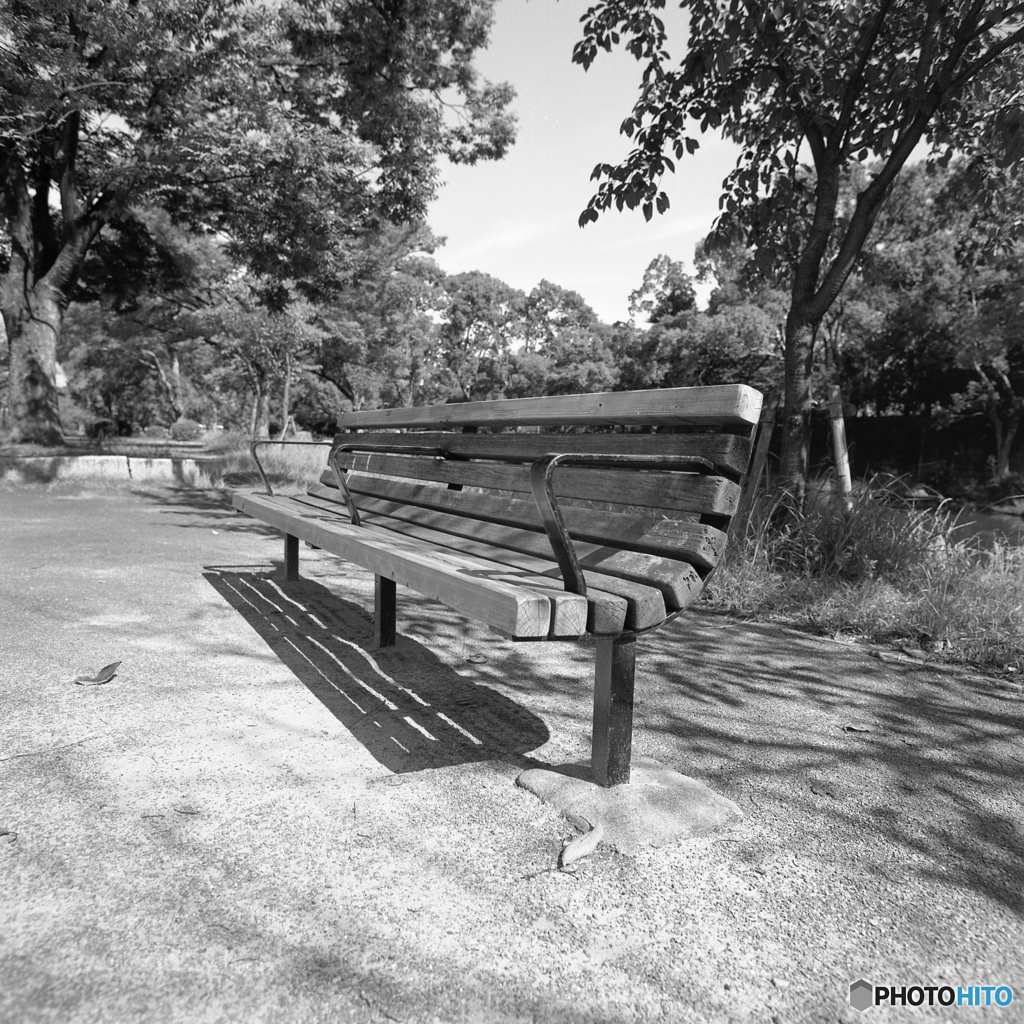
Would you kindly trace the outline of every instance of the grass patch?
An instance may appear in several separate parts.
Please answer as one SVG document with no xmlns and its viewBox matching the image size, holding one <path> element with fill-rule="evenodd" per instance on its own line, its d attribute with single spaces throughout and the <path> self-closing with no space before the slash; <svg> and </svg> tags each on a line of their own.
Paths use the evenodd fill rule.
<svg viewBox="0 0 1024 1024">
<path fill-rule="evenodd" d="M 281 445 L 270 443 L 259 448 L 259 459 L 276 494 L 303 492 L 310 485 L 318 482 L 327 465 L 329 442 L 297 445 Z M 249 486 L 262 487 L 262 482 L 250 451 L 251 439 L 245 434 L 220 432 L 207 437 L 204 453 L 219 471 L 224 484 L 232 488 Z"/>
<path fill-rule="evenodd" d="M 860 637 L 884 642 L 907 641 L 927 654 L 988 669 L 1024 672 L 1024 549 L 998 543 L 986 549 L 976 540 L 954 541 L 954 516 L 945 509 L 918 509 L 888 486 L 871 486 L 856 496 L 850 511 L 834 500 L 817 502 L 800 511 L 786 493 L 765 496 L 753 511 L 746 537 L 735 542 L 705 592 L 711 606 L 739 615 L 780 620 L 823 635 Z"/>
</svg>

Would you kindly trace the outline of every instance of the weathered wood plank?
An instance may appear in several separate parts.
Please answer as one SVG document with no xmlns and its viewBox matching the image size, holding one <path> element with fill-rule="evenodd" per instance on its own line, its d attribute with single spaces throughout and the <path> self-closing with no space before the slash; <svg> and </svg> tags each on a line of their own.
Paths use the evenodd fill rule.
<svg viewBox="0 0 1024 1024">
<path fill-rule="evenodd" d="M 574 541 L 578 557 L 585 567 L 665 588 L 663 584 L 684 570 L 684 563 L 705 574 L 717 565 L 725 549 L 727 535 L 717 528 L 689 520 L 670 520 L 652 516 L 617 516 L 566 506 L 562 514 L 577 537 Z M 468 534 L 490 543 L 553 559 L 550 544 L 536 516 L 531 523 L 518 522 L 496 523 L 464 517 L 457 513 L 411 505 L 389 498 L 376 498 L 360 495 L 360 503 L 365 507 L 460 536 Z M 347 513 L 337 489 L 326 485 L 313 485 L 308 494 L 337 503 L 345 517 Z M 655 553 L 631 546 L 622 548 L 639 535 L 647 546 L 657 548 Z M 591 539 L 579 539 L 584 531 Z M 620 552 L 630 558 L 618 558 Z"/>
<path fill-rule="evenodd" d="M 590 468 L 560 467 L 554 473 L 555 492 L 560 497 L 604 502 L 701 514 L 711 506 L 721 509 L 721 494 L 731 492 L 733 484 L 720 477 L 681 472 L 639 471 L 627 468 Z M 447 484 L 450 490 L 467 486 L 531 494 L 529 465 L 489 462 L 458 462 L 390 455 L 344 454 L 338 456 L 339 465 L 350 470 Z"/>
<path fill-rule="evenodd" d="M 528 580 L 514 583 L 489 577 L 493 568 L 472 559 L 458 559 L 454 554 L 443 557 L 410 538 L 402 538 L 389 531 L 353 527 L 336 516 L 304 510 L 288 497 L 234 493 L 234 507 L 279 529 L 430 597 L 436 598 L 450 607 L 511 637 L 545 639 L 551 633 L 553 590 L 547 590 L 549 580 L 535 585 Z M 586 600 L 576 595 L 564 594 L 563 599 L 576 599 L 579 623 L 586 622 Z"/>
<path fill-rule="evenodd" d="M 588 614 L 585 631 L 600 634 L 617 634 L 626 629 L 650 629 L 664 621 L 667 616 L 665 600 L 660 590 L 649 585 L 611 577 L 597 572 L 585 573 L 587 585 Z M 371 508 L 364 512 L 363 521 L 367 524 L 416 538 L 439 548 L 447 548 L 507 566 L 512 570 L 548 577 L 557 591 L 562 592 L 563 585 L 556 565 L 547 551 L 541 556 L 494 545 L 475 538 L 463 528 L 460 535 L 429 528 L 416 520 L 414 510 L 399 508 L 407 516 L 397 518 Z M 462 527 L 480 525 L 461 520 Z M 317 499 L 307 496 L 306 500 L 313 504 Z"/>
<path fill-rule="evenodd" d="M 661 389 L 447 404 L 400 409 L 387 409 L 345 413 L 340 422 L 343 429 L 449 426 L 498 426 L 630 425 L 653 424 L 749 426 L 758 423 L 762 394 L 746 385 L 735 384 L 704 387 Z"/>
<path fill-rule="evenodd" d="M 487 559 L 536 576 L 548 575 L 556 592 L 562 592 L 562 581 L 552 570 L 552 562 L 508 549 L 498 548 L 470 538 L 463 538 L 461 544 L 453 535 L 431 530 L 403 520 L 371 513 L 366 516 L 367 524 L 390 530 L 441 547 L 448 547 L 459 542 L 459 550 L 473 556 Z M 628 600 L 622 595 L 605 591 L 598 586 L 603 577 L 593 573 L 588 580 L 588 612 L 584 632 L 614 634 L 626 628 L 649 628 L 665 620 L 666 615 L 662 601 L 662 615 L 650 611 L 646 603 L 640 605 L 640 621 L 647 625 L 636 625 L 636 608 L 630 609 Z"/>
<path fill-rule="evenodd" d="M 721 477 L 688 475 L 689 481 L 685 487 L 676 487 L 674 507 L 661 505 L 653 507 L 676 513 L 689 513 L 695 517 L 704 515 L 731 516 L 737 506 L 739 494 L 738 485 Z M 644 485 L 639 472 L 617 478 L 614 491 L 594 490 L 605 497 L 584 500 L 608 501 L 617 507 L 604 514 L 596 509 L 589 509 L 594 515 L 623 515 L 624 504 L 634 488 L 641 494 Z M 351 471 L 347 476 L 348 485 L 352 493 L 371 494 L 383 493 L 383 484 L 377 477 Z M 406 486 L 414 487 L 424 497 L 422 502 L 410 490 L 409 501 L 422 504 L 435 499 L 433 492 L 443 490 L 426 483 L 421 486 L 414 484 Z M 465 505 L 452 507 L 464 507 L 464 514 L 473 515 L 473 503 L 467 499 Z M 330 473 L 325 473 L 320 481 L 329 487 L 334 483 Z M 561 490 L 561 471 L 556 470 L 556 494 Z M 496 487 L 495 490 L 515 490 L 517 494 L 523 492 L 511 487 Z M 637 508 L 649 507 L 639 502 Z M 532 497 L 527 503 L 534 508 Z M 524 503 L 522 499 L 510 499 Z M 573 506 L 562 506 L 564 510 Z M 532 515 L 528 521 L 535 521 Z M 461 492 L 448 492 L 457 495 Z"/>
<path fill-rule="evenodd" d="M 676 611 L 688 606 L 701 589 L 702 581 L 689 558 L 670 558 L 625 550 L 583 541 L 574 545 L 588 586 L 636 600 L 637 592 L 622 583 L 633 583 L 659 591 L 667 611 Z M 448 535 L 453 539 L 436 538 L 437 543 L 460 545 L 471 539 L 492 551 L 497 547 L 542 560 L 545 566 L 533 565 L 538 572 L 560 578 L 546 534 L 485 522 L 381 499 L 360 498 L 367 513 L 384 515 L 392 519 Z M 707 551 L 713 547 L 718 554 L 725 546 L 725 534 L 700 524 L 685 524 L 706 542 L 700 560 L 701 566 L 710 570 L 718 559 L 708 560 Z M 630 628 L 650 628 L 636 623 L 642 620 L 652 623 L 665 617 L 656 604 L 648 598 L 631 611 Z M 343 508 L 325 488 L 314 487 L 307 498 L 338 510 Z M 506 562 L 507 556 L 497 552 L 489 557 Z"/>
<path fill-rule="evenodd" d="M 680 458 L 704 458 L 711 462 L 717 471 L 736 481 L 746 469 L 751 449 L 750 437 L 730 434 L 653 434 L 631 433 L 577 434 L 465 434 L 431 431 L 404 433 L 345 433 L 336 435 L 335 444 L 394 446 L 407 445 L 422 448 L 435 448 L 447 453 L 452 459 L 485 459 L 516 462 L 533 462 L 547 454 L 569 452 L 586 454 L 643 455 L 664 455 Z M 454 482 L 467 482 L 460 478 Z"/>
<path fill-rule="evenodd" d="M 565 505 L 561 511 L 572 538 L 603 545 L 611 545 L 671 558 L 691 559 L 682 554 L 697 545 L 712 544 L 725 534 L 715 528 L 681 519 L 668 519 L 650 514 L 635 516 Z M 368 497 L 377 497 L 515 527 L 542 530 L 540 517 L 534 502 L 464 491 L 452 492 L 440 487 L 350 474 L 350 485 L 358 505 Z M 738 488 L 730 483 L 728 508 L 734 503 Z M 707 548 L 709 558 L 715 552 Z M 711 564 L 718 564 L 716 555 Z"/>
</svg>

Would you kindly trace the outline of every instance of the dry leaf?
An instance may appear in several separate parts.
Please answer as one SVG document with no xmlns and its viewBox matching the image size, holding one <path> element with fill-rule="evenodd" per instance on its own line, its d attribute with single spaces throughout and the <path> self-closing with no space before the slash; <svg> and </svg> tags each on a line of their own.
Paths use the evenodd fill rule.
<svg viewBox="0 0 1024 1024">
<path fill-rule="evenodd" d="M 110 681 L 117 674 L 117 670 L 122 661 L 118 661 L 109 664 L 100 669 L 94 676 L 88 676 L 82 675 L 75 677 L 74 682 L 81 685 L 95 685 L 104 684 Z"/>
<path fill-rule="evenodd" d="M 811 792 L 817 795 L 823 795 L 835 799 L 839 799 L 839 793 L 837 787 L 832 783 L 820 781 L 815 781 L 810 784 Z"/>
<path fill-rule="evenodd" d="M 565 844 L 559 856 L 558 864 L 561 869 L 591 854 L 603 838 L 604 830 L 602 823 L 597 823 L 585 834 Z"/>
<path fill-rule="evenodd" d="M 486 657 L 482 655 L 478 654 L 473 654 L 468 656 L 467 656 L 465 660 L 472 663 L 486 663 Z"/>
</svg>

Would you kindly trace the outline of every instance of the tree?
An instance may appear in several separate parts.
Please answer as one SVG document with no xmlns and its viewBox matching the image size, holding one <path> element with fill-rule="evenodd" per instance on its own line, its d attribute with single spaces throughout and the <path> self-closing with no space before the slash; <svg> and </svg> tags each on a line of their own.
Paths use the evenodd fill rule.
<svg viewBox="0 0 1024 1024">
<path fill-rule="evenodd" d="M 464 401 L 499 397 L 507 392 L 512 382 L 513 348 L 523 337 L 525 297 L 522 292 L 487 274 L 477 271 L 448 276 L 445 282 L 446 301 L 439 330 L 438 379 L 448 385 L 450 397 Z"/>
<path fill-rule="evenodd" d="M 956 145 L 974 144 L 980 120 L 1000 122 L 1005 160 L 1016 158 L 1024 105 L 1021 46 L 1024 41 L 1024 5 L 1006 0 L 786 0 L 768 4 L 747 0 L 680 0 L 690 19 L 686 53 L 678 67 L 672 64 L 665 25 L 658 14 L 665 0 L 599 0 L 585 15 L 583 36 L 573 58 L 587 69 L 600 51 L 621 43 L 645 66 L 640 96 L 620 128 L 636 145 L 620 164 L 601 164 L 593 171 L 599 187 L 580 217 L 581 226 L 597 219 L 601 210 L 642 207 L 646 218 L 669 207 L 659 182 L 676 160 L 699 148 L 693 131 L 715 129 L 744 147 L 736 168 L 725 181 L 716 233 L 728 242 L 740 235 L 754 251 L 756 262 L 769 273 L 782 263 L 788 269 L 790 301 L 785 330 L 785 406 L 781 473 L 799 494 L 806 486 L 811 370 L 816 332 L 846 282 L 900 171 L 921 141 L 947 161 Z M 840 206 L 844 171 L 871 156 L 878 162 L 847 210 Z"/>
<path fill-rule="evenodd" d="M 609 343 L 609 329 L 599 321 L 595 312 L 578 293 L 543 279 L 527 296 L 524 308 L 524 344 L 515 361 L 515 383 L 509 395 L 572 394 L 611 390 L 617 385 L 618 373 Z"/>
<path fill-rule="evenodd" d="M 436 397 L 430 367 L 432 355 L 437 346 L 437 327 L 433 315 L 444 305 L 443 273 L 430 256 L 438 243 L 425 224 L 409 224 L 399 227 L 387 226 L 383 231 L 362 240 L 367 253 L 363 262 L 369 269 L 336 295 L 323 302 L 317 323 L 323 332 L 314 373 L 335 388 L 351 409 L 414 405 Z"/>
<path fill-rule="evenodd" d="M 877 244 L 862 258 L 864 278 L 872 282 L 876 308 L 884 311 L 881 325 L 866 347 L 876 402 L 900 407 L 904 412 L 934 412 L 944 419 L 984 415 L 992 426 L 994 443 L 993 474 L 997 480 L 1009 476 L 1009 453 L 1024 413 L 1024 243 L 1017 237 L 1022 208 L 1019 183 L 1009 180 L 1000 188 L 974 165 L 959 160 L 948 172 L 928 173 L 924 167 L 914 168 L 897 183 L 889 207 L 880 219 Z"/>
<path fill-rule="evenodd" d="M 106 225 L 144 204 L 158 204 L 192 227 L 225 234 L 228 252 L 263 280 L 262 301 L 272 309 L 292 287 L 318 293 L 359 270 L 359 238 L 384 222 L 420 218 L 435 190 L 437 157 L 466 162 L 501 156 L 514 137 L 510 88 L 479 82 L 471 61 L 487 40 L 493 0 L 418 0 L 384 5 L 367 0 L 94 0 L 7 0 L 0 52 L 0 208 L 8 245 L 1 267 L 0 298 L 10 349 L 10 409 L 14 440 L 61 441 L 54 375 L 56 343 L 87 254 Z"/>
<path fill-rule="evenodd" d="M 630 316 L 635 320 L 641 317 L 650 324 L 671 325 L 690 316 L 697 308 L 696 294 L 691 277 L 685 272 L 681 263 L 671 260 L 667 255 L 659 255 L 646 268 L 641 287 L 630 294 Z"/>
<path fill-rule="evenodd" d="M 700 247 L 699 258 L 703 274 L 710 274 L 712 262 L 721 282 L 713 293 L 708 313 L 697 309 L 693 281 L 680 264 L 661 254 L 647 267 L 642 286 L 631 294 L 630 311 L 635 318 L 644 313 L 650 328 L 619 336 L 626 346 L 619 351 L 621 382 L 624 387 L 667 387 L 712 385 L 740 380 L 765 387 L 776 385 L 778 356 L 778 315 L 771 305 L 762 309 L 757 300 L 772 296 L 769 290 L 751 291 L 739 282 L 739 270 L 746 258 L 741 251 L 721 255 L 713 262 Z"/>
<path fill-rule="evenodd" d="M 973 314 L 964 325 L 964 346 L 960 354 L 961 361 L 969 363 L 976 375 L 963 392 L 954 393 L 951 410 L 955 417 L 979 412 L 985 415 L 992 428 L 994 438 L 993 479 L 1003 480 L 1010 476 L 1010 452 L 1024 417 L 1024 266 L 1024 254 L 1016 253 L 1015 258 L 976 276 Z"/>
</svg>

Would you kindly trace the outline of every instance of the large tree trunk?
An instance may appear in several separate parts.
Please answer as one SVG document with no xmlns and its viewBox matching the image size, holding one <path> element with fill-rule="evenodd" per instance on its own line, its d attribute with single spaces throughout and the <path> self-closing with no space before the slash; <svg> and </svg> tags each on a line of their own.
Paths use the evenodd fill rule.
<svg viewBox="0 0 1024 1024">
<path fill-rule="evenodd" d="M 794 305 L 787 319 L 784 356 L 785 386 L 782 443 L 780 466 L 781 483 L 802 503 L 806 493 L 808 472 L 810 435 L 809 414 L 811 407 L 811 374 L 814 334 L 812 326 L 799 315 L 799 309 Z"/>
<path fill-rule="evenodd" d="M 11 425 L 10 441 L 31 442 L 47 445 L 62 445 L 64 438 L 59 412 L 56 382 L 56 348 L 68 302 L 63 294 L 44 280 L 36 283 L 30 290 L 23 287 L 24 276 L 17 274 L 13 260 L 11 269 L 4 279 L 2 290 L 3 315 L 10 349 L 9 414 Z"/>
<path fill-rule="evenodd" d="M 113 193 L 94 199 L 90 212 L 83 212 L 74 178 L 80 116 L 76 109 L 64 116 L 59 153 L 59 173 L 54 178 L 53 153 L 43 153 L 30 169 L 8 138 L 0 146 L 0 163 L 5 168 L 0 184 L 0 211 L 10 243 L 10 263 L 0 286 L 0 301 L 10 349 L 9 408 L 12 440 L 57 445 L 65 441 L 59 415 L 56 381 L 56 349 L 70 295 L 85 257 L 106 219 Z M 58 180 L 61 206 L 60 231 L 56 229 L 51 202 L 51 187 Z"/>
</svg>

